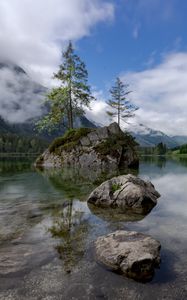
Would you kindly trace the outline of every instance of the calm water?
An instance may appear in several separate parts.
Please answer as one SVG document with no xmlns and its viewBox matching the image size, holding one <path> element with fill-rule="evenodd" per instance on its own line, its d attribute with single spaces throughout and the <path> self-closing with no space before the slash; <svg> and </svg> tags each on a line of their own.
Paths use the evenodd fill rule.
<svg viewBox="0 0 187 300">
<path fill-rule="evenodd" d="M 90 209 L 86 203 L 86 198 L 95 186 L 111 175 L 97 173 L 89 174 L 85 171 L 71 170 L 57 171 L 53 170 L 43 171 L 36 170 L 27 162 L 18 163 L 8 160 L 0 163 L 0 299 L 17 299 L 22 300 L 49 299 L 120 299 L 187 299 L 187 164 L 187 160 L 170 160 L 146 158 L 140 164 L 139 174 L 141 178 L 151 180 L 161 195 L 157 205 L 147 217 L 134 218 L 130 216 L 118 216 L 110 214 L 105 214 L 101 211 Z M 160 241 L 162 246 L 161 253 L 162 260 L 161 267 L 156 273 L 152 282 L 143 284 L 116 274 L 105 269 L 96 263 L 94 258 L 93 241 L 99 236 L 118 229 L 136 230 L 151 235 Z"/>
</svg>

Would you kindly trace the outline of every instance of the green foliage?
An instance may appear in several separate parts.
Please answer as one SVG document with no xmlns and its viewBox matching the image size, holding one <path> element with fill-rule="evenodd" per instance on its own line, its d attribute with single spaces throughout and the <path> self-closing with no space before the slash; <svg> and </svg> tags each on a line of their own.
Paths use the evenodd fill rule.
<svg viewBox="0 0 187 300">
<path fill-rule="evenodd" d="M 135 147 L 138 145 L 135 140 L 130 134 L 126 133 L 122 133 L 122 134 L 112 136 L 95 146 L 94 149 L 103 157 L 110 155 L 117 158 L 120 156 L 120 151 L 122 147 L 125 148 L 130 148 L 135 151 Z"/>
<path fill-rule="evenodd" d="M 57 239 L 57 243 L 55 247 L 59 255 L 59 258 L 62 259 L 65 271 L 69 273 L 79 262 L 83 256 L 85 252 L 85 244 L 88 233 L 90 228 L 88 223 L 84 219 L 84 213 L 81 211 L 76 211 L 73 206 L 73 200 L 70 200 L 68 204 L 67 202 L 62 210 L 58 210 L 52 217 L 53 222 L 51 227 L 48 230 L 53 238 Z"/>
<path fill-rule="evenodd" d="M 158 144 L 155 149 L 155 153 L 159 155 L 163 155 L 166 154 L 167 150 L 167 149 L 166 145 L 161 142 L 161 143 Z"/>
<path fill-rule="evenodd" d="M 111 111 L 107 111 L 107 113 L 110 117 L 114 118 L 113 117 L 117 116 L 117 120 L 119 127 L 120 125 L 120 120 L 122 119 L 126 120 L 127 118 L 132 117 L 134 116 L 134 112 L 138 109 L 135 105 L 131 104 L 127 97 L 127 96 L 132 92 L 128 90 L 128 86 L 130 85 L 124 84 L 117 76 L 116 80 L 115 85 L 110 89 L 111 99 L 109 99 L 107 103 L 112 109 Z"/>
<path fill-rule="evenodd" d="M 55 152 L 60 147 L 61 147 L 65 150 L 74 148 L 79 142 L 80 138 L 86 135 L 93 130 L 89 128 L 80 128 L 78 129 L 71 129 L 66 132 L 63 136 L 55 139 L 49 147 L 49 151 L 50 153 Z"/>
<path fill-rule="evenodd" d="M 111 188 L 113 194 L 114 192 L 120 189 L 121 185 L 119 184 L 112 184 L 112 187 Z"/>
<path fill-rule="evenodd" d="M 50 110 L 48 114 L 39 122 L 38 121 L 37 126 L 40 131 L 45 129 L 52 130 L 60 123 L 63 123 L 66 128 L 70 129 L 74 127 L 74 119 L 76 116 L 80 116 L 84 115 L 84 107 L 89 107 L 90 101 L 95 98 L 91 95 L 90 87 L 88 84 L 88 73 L 86 67 L 84 63 L 74 52 L 71 41 L 69 44 L 65 52 L 62 53 L 63 63 L 59 67 L 59 71 L 53 75 L 55 79 L 59 80 L 60 84 L 59 88 L 54 88 L 47 96 L 46 102 L 49 104 Z"/>
<path fill-rule="evenodd" d="M 145 155 L 164 155 L 168 153 L 168 151 L 167 146 L 163 143 L 162 142 L 158 144 L 154 147 L 140 147 L 139 150 L 140 154 Z"/>
<path fill-rule="evenodd" d="M 120 151 L 121 147 L 120 144 L 116 143 L 116 141 L 112 139 L 106 139 L 106 140 L 102 142 L 95 146 L 94 150 L 95 149 L 102 157 L 107 157 L 105 156 L 110 155 L 114 157 L 119 157 L 120 155 Z"/>
<path fill-rule="evenodd" d="M 1 134 L 0 139 L 0 153 L 41 153 L 48 145 L 48 143 L 44 140 L 38 139 L 40 138 L 32 137 L 20 136 L 15 134 L 5 133 L 6 134 Z"/>
<path fill-rule="evenodd" d="M 185 144 L 181 146 L 179 150 L 180 154 L 187 154 L 187 144 Z"/>
<path fill-rule="evenodd" d="M 66 100 L 67 94 L 67 89 L 64 87 L 60 87 L 62 88 L 57 88 L 53 89 L 50 93 L 46 95 L 46 105 L 50 107 L 50 110 L 48 114 L 44 116 L 41 120 L 36 123 L 37 128 L 39 132 L 46 130 L 49 132 L 51 132 L 56 129 L 57 125 L 60 123 L 64 123 L 64 119 L 66 115 L 65 98 Z"/>
</svg>

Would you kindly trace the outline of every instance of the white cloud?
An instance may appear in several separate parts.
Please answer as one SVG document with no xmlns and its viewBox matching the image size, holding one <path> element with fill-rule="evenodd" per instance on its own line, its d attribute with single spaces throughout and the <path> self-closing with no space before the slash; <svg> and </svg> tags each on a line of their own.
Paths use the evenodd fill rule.
<svg viewBox="0 0 187 300">
<path fill-rule="evenodd" d="M 162 131 L 167 134 L 172 135 L 187 135 L 187 66 L 187 53 L 174 53 L 172 54 L 168 54 L 159 65 L 150 68 L 140 72 L 134 72 L 121 74 L 120 76 L 124 83 L 130 83 L 130 89 L 134 90 L 129 99 L 140 108 L 136 113 L 136 117 L 128 120 L 131 123 L 142 123 L 151 128 Z M 105 96 L 100 92 L 96 95 L 99 100 L 98 102 L 92 104 L 92 110 L 87 113 L 87 117 L 101 124 L 106 124 L 110 121 L 106 113 L 107 105 L 105 102 Z M 122 126 L 130 128 L 130 125 L 125 125 L 122 121 Z"/>
<path fill-rule="evenodd" d="M 0 63 L 6 61 L 11 61 L 24 68 L 24 69 L 35 82 L 39 82 L 48 88 L 52 81 L 51 78 L 61 60 L 61 52 L 66 46 L 69 40 L 75 41 L 90 34 L 93 27 L 99 22 L 111 21 L 114 16 L 114 6 L 107 1 L 99 0 L 39 0 L 35 1 L 31 0 L 0 0 L 0 43 L 1 47 L 0 58 Z M 41 114 L 41 97 L 35 94 L 36 84 L 24 74 L 17 74 L 10 69 L 4 68 L 0 70 L 0 116 L 11 122 L 22 122 Z"/>
<path fill-rule="evenodd" d="M 137 121 L 155 129 L 164 131 L 169 134 L 187 134 L 186 127 L 187 129 L 187 53 L 174 53 L 165 57 L 162 63 L 150 69 L 139 72 L 126 73 L 121 76 L 122 79 L 129 82 L 133 91 L 131 95 L 132 101 L 141 108 L 137 112 Z"/>
<path fill-rule="evenodd" d="M 34 79 L 39 81 L 44 84 L 48 84 L 52 75 L 60 61 L 62 47 L 65 46 L 68 40 L 76 40 L 88 35 L 93 26 L 99 22 L 112 20 L 114 13 L 114 6 L 106 1 L 98 0 L 40 0 L 36 1 L 30 0 L 0 0 L 0 38 L 1 50 L 0 59 L 7 59 L 15 62 L 25 68 Z"/>
<path fill-rule="evenodd" d="M 13 64 L 8 67 L 0 68 L 0 116 L 4 119 L 10 122 L 17 123 L 21 123 L 31 118 L 36 117 L 41 115 L 42 111 L 43 96 L 44 90 L 41 86 L 30 80 L 30 79 L 25 73 L 21 72 L 15 72 Z"/>
<path fill-rule="evenodd" d="M 91 110 L 87 108 L 86 109 L 86 117 L 90 120 L 99 125 L 107 125 L 110 123 L 110 119 L 108 117 L 106 113 L 108 105 L 107 104 L 105 100 L 105 97 L 102 91 L 95 91 L 94 90 L 93 95 L 97 100 L 96 101 L 92 101 L 90 106 Z"/>
</svg>

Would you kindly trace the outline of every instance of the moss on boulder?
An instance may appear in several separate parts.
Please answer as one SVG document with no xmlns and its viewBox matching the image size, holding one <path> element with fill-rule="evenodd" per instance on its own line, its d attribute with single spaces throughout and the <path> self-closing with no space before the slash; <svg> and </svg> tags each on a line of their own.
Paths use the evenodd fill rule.
<svg viewBox="0 0 187 300">
<path fill-rule="evenodd" d="M 117 123 L 112 123 L 110 126 L 106 127 L 90 129 L 91 128 L 81 128 L 68 131 L 65 135 L 54 140 L 47 150 L 42 155 L 36 162 L 36 165 L 50 167 L 48 166 L 57 167 L 69 166 L 78 167 L 87 167 L 96 168 L 100 167 L 105 169 L 109 167 L 117 168 L 121 166 L 127 167 L 129 166 L 138 164 L 138 158 L 136 150 L 137 143 L 135 142 L 133 137 L 121 130 Z"/>
</svg>

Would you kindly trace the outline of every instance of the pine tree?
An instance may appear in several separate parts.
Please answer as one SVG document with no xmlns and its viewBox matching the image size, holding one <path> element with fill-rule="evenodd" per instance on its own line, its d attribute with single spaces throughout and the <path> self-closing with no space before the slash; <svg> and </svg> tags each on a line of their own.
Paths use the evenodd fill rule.
<svg viewBox="0 0 187 300">
<path fill-rule="evenodd" d="M 50 112 L 38 124 L 40 129 L 42 129 L 54 127 L 58 124 L 63 123 L 68 123 L 67 125 L 68 129 L 72 129 L 74 126 L 74 120 L 76 116 L 85 114 L 84 107 L 89 107 L 90 101 L 95 98 L 91 95 L 90 87 L 88 84 L 88 73 L 86 69 L 85 63 L 81 60 L 79 56 L 74 53 L 74 50 L 71 42 L 70 41 L 66 51 L 62 53 L 63 61 L 59 68 L 58 72 L 53 75 L 55 79 L 59 80 L 60 84 L 59 88 L 55 88 L 47 95 L 47 101 L 50 105 Z"/>
<path fill-rule="evenodd" d="M 135 105 L 131 104 L 127 97 L 127 96 L 132 92 L 128 90 L 129 85 L 125 84 L 117 77 L 115 83 L 115 85 L 110 89 L 111 99 L 108 100 L 107 103 L 112 109 L 111 111 L 107 111 L 107 114 L 112 118 L 117 116 L 117 120 L 119 127 L 121 119 L 126 119 L 134 116 L 134 112 L 138 109 Z"/>
</svg>

